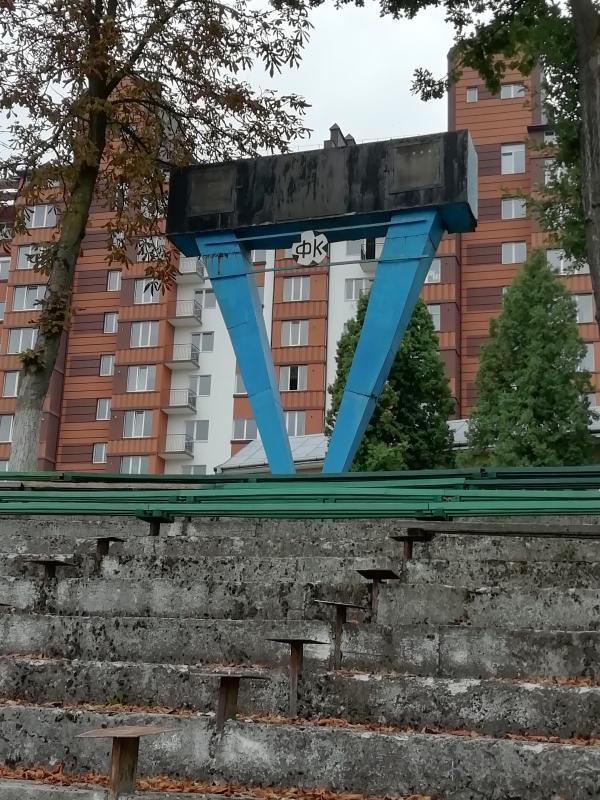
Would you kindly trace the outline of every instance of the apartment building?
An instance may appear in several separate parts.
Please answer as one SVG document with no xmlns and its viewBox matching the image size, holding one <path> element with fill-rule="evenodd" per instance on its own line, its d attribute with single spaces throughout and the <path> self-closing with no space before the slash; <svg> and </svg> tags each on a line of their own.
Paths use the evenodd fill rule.
<svg viewBox="0 0 600 800">
<path fill-rule="evenodd" d="M 132 267 L 125 271 L 106 264 L 108 210 L 94 205 L 76 271 L 73 300 L 75 316 L 63 343 L 45 406 L 40 468 L 139 473 L 210 473 L 257 436 L 256 427 L 223 320 L 200 259 L 180 257 L 176 285 L 168 292 L 153 291 L 145 275 L 149 250 L 142 241 L 131 248 Z M 551 167 L 551 150 L 528 147 L 529 143 L 552 145 L 552 137 L 540 108 L 538 78 L 508 73 L 499 95 L 492 97 L 477 74 L 467 70 L 449 96 L 449 129 L 469 128 L 479 155 L 479 222 L 476 232 L 444 238 L 422 290 L 437 332 L 458 418 L 466 416 L 476 400 L 474 382 L 480 348 L 487 338 L 490 318 L 500 312 L 503 293 L 532 247 L 545 247 L 545 237 L 518 194 L 543 182 Z M 251 253 L 290 437 L 323 432 L 328 386 L 334 380 L 336 346 L 347 320 L 355 314 L 357 298 L 371 286 L 381 243 L 358 241 L 332 244 L 327 265 L 299 269 L 288 251 Z M 35 343 L 37 303 L 44 293 L 44 279 L 32 269 L 30 255 L 52 237 L 56 218 L 52 207 L 41 205 L 30 210 L 28 235 L 14 237 L 0 254 L 0 468 L 8 460 L 19 367 L 19 352 Z M 548 248 L 548 258 L 576 297 L 581 334 L 589 346 L 585 362 L 597 387 L 596 363 L 598 342 L 589 274 L 572 274 L 561 252 Z M 346 146 L 353 142 L 335 126 L 327 146 Z M 0 190 L 13 191 L 6 179 Z"/>
</svg>

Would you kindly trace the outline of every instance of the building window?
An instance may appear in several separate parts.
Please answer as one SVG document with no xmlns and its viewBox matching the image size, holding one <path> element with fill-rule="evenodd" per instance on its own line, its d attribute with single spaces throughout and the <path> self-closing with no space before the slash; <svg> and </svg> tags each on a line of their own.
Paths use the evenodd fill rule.
<svg viewBox="0 0 600 800">
<path fill-rule="evenodd" d="M 30 286 L 16 286 L 13 290 L 13 311 L 34 310 L 39 310 L 39 305 L 42 301 L 46 293 L 46 285 L 32 285 Z"/>
<path fill-rule="evenodd" d="M 147 410 L 141 411 L 134 410 L 130 411 L 126 411 L 124 415 L 124 421 L 123 434 L 124 438 L 146 438 L 151 435 L 152 423 L 152 412 Z"/>
<path fill-rule="evenodd" d="M 184 465 L 182 468 L 182 474 L 187 475 L 207 475 L 207 465 Z"/>
<path fill-rule="evenodd" d="M 37 228 L 46 228 L 55 227 L 57 219 L 56 209 L 53 205 L 45 204 L 40 205 L 30 206 L 25 209 L 25 224 L 28 229 Z"/>
<path fill-rule="evenodd" d="M 593 372 L 595 368 L 595 360 L 594 343 L 586 343 L 586 352 L 581 361 L 578 367 L 579 371 L 584 371 Z"/>
<path fill-rule="evenodd" d="M 17 263 L 16 268 L 19 270 L 32 270 L 34 267 L 34 260 L 39 253 L 43 251 L 44 245 L 39 244 L 33 245 L 19 246 L 17 252 Z"/>
<path fill-rule="evenodd" d="M 190 389 L 198 396 L 210 396 L 212 379 L 211 375 L 199 375 L 190 377 Z"/>
<path fill-rule="evenodd" d="M 107 273 L 107 291 L 114 292 L 120 291 L 121 287 L 121 270 L 109 270 Z"/>
<path fill-rule="evenodd" d="M 560 249 L 548 249 L 546 252 L 546 260 L 549 267 L 553 270 L 561 274 L 565 274 L 570 271 L 571 261 L 566 256 L 564 250 Z"/>
<path fill-rule="evenodd" d="M 428 304 L 427 307 L 432 319 L 433 325 L 435 331 L 441 331 L 441 306 L 438 304 Z"/>
<path fill-rule="evenodd" d="M 9 464 L 8 460 L 0 460 L 0 471 L 7 472 L 8 470 L 8 464 Z"/>
<path fill-rule="evenodd" d="M 30 349 L 34 348 L 37 338 L 37 334 L 38 332 L 36 328 L 16 328 L 9 330 L 8 346 L 7 353 L 10 354 L 17 354 Z"/>
<path fill-rule="evenodd" d="M 587 399 L 589 406 L 593 408 L 596 407 L 596 397 L 595 393 L 588 393 L 590 394 L 586 394 L 583 396 Z"/>
<path fill-rule="evenodd" d="M 125 456 L 121 458 L 120 471 L 121 474 L 141 474 L 148 473 L 149 469 L 148 458 L 147 456 L 136 455 L 138 456 Z"/>
<path fill-rule="evenodd" d="M 111 398 L 97 398 L 96 416 L 96 420 L 103 421 L 110 420 L 111 416 Z"/>
<path fill-rule="evenodd" d="M 4 321 L 5 313 L 5 305 L 6 305 L 4 301 L 0 301 L 0 321 Z"/>
<path fill-rule="evenodd" d="M 299 391 L 306 390 L 307 386 L 307 365 L 291 365 L 280 367 L 279 380 L 279 389 L 282 391 Z"/>
<path fill-rule="evenodd" d="M 368 293 L 372 284 L 372 280 L 368 278 L 347 278 L 345 281 L 345 300 L 354 301 L 358 300 L 362 295 Z"/>
<path fill-rule="evenodd" d="M 213 352 L 214 348 L 214 332 L 205 332 L 192 335 L 192 344 L 197 348 L 199 352 Z"/>
<path fill-rule="evenodd" d="M 285 423 L 288 436 L 300 436 L 305 434 L 305 411 L 289 411 L 285 413 Z"/>
<path fill-rule="evenodd" d="M 186 438 L 192 441 L 198 441 L 203 442 L 208 441 L 209 435 L 209 420 L 196 420 L 192 421 L 186 422 Z"/>
<path fill-rule="evenodd" d="M 525 95 L 525 87 L 523 83 L 512 83 L 510 84 L 503 84 L 501 87 L 501 99 L 511 99 L 520 98 Z"/>
<path fill-rule="evenodd" d="M 135 281 L 134 286 L 134 304 L 151 304 L 159 302 L 159 289 L 158 284 L 153 278 L 143 278 Z"/>
<path fill-rule="evenodd" d="M 115 356 L 111 354 L 100 355 L 99 376 L 112 376 L 114 373 L 114 366 Z"/>
<path fill-rule="evenodd" d="M 576 319 L 577 323 L 580 324 L 593 322 L 593 302 L 591 294 L 578 294 L 573 295 L 576 305 L 577 314 Z"/>
<path fill-rule="evenodd" d="M 154 321 L 145 321 L 141 322 L 135 322 L 131 324 L 130 339 L 130 347 L 134 348 L 143 347 L 153 347 L 157 345 L 158 341 L 158 322 Z"/>
<path fill-rule="evenodd" d="M 98 442 L 93 444 L 92 459 L 92 463 L 97 464 L 102 464 L 106 463 L 107 459 L 107 442 Z"/>
<path fill-rule="evenodd" d="M 545 145 L 557 145 L 557 136 L 555 132 L 550 130 L 544 132 L 544 136 L 543 140 Z"/>
<path fill-rule="evenodd" d="M 236 441 L 255 440 L 257 437 L 257 427 L 254 419 L 234 419 L 233 424 L 233 432 L 232 439 Z"/>
<path fill-rule="evenodd" d="M 357 240 L 351 240 L 346 242 L 346 255 L 354 258 L 360 259 L 362 255 L 364 239 L 359 239 Z"/>
<path fill-rule="evenodd" d="M 519 144 L 509 144 L 501 146 L 501 174 L 517 174 L 525 172 L 525 144 L 517 143 Z"/>
<path fill-rule="evenodd" d="M 506 242 L 502 244 L 502 257 L 501 255 L 502 264 L 508 264 L 523 263 L 526 259 L 526 242 Z"/>
<path fill-rule="evenodd" d="M 425 279 L 425 283 L 441 283 L 441 258 L 434 258 Z"/>
<path fill-rule="evenodd" d="M 211 309 L 216 307 L 216 298 L 213 290 L 207 289 L 202 289 L 195 292 L 195 297 L 203 309 Z"/>
<path fill-rule="evenodd" d="M 12 441 L 13 415 L 0 415 L 0 442 L 5 443 Z"/>
<path fill-rule="evenodd" d="M 526 203 L 524 198 L 503 198 L 501 201 L 501 217 L 503 220 L 508 219 L 526 218 Z"/>
<path fill-rule="evenodd" d="M 131 366 L 128 368 L 127 381 L 127 392 L 137 392 L 154 391 L 156 382 L 156 365 L 140 365 L 138 366 Z"/>
<path fill-rule="evenodd" d="M 478 87 L 468 87 L 466 90 L 466 103 L 473 103 L 478 101 Z"/>
<path fill-rule="evenodd" d="M 258 249 L 256 250 L 252 250 L 251 255 L 251 259 L 253 263 L 266 263 L 266 249 Z"/>
<path fill-rule="evenodd" d="M 156 261 L 165 257 L 166 250 L 165 247 L 165 237 L 161 236 L 151 236 L 138 239 L 136 260 L 139 262 L 145 262 Z"/>
<path fill-rule="evenodd" d="M 104 318 L 103 331 L 106 334 L 115 334 L 118 329 L 118 313 L 113 312 L 109 312 L 104 314 Z"/>
<path fill-rule="evenodd" d="M 309 299 L 310 279 L 308 276 L 295 276 L 293 277 L 285 278 L 283 284 L 283 299 L 285 302 L 296 301 L 305 301 Z"/>
<path fill-rule="evenodd" d="M 10 258 L 6 257 L 0 257 L 0 281 L 6 281 L 8 280 L 10 265 Z"/>
<path fill-rule="evenodd" d="M 17 371 L 4 372 L 4 378 L 2 396 L 5 397 L 16 397 L 18 393 L 19 377 L 20 373 Z"/>
<path fill-rule="evenodd" d="M 235 381 L 234 394 L 238 394 L 243 395 L 247 394 L 246 389 L 241 375 L 238 371 L 235 376 Z"/>
<path fill-rule="evenodd" d="M 299 320 L 295 321 L 286 321 L 282 322 L 281 331 L 281 346 L 304 346 L 308 344 L 308 320 Z"/>
</svg>

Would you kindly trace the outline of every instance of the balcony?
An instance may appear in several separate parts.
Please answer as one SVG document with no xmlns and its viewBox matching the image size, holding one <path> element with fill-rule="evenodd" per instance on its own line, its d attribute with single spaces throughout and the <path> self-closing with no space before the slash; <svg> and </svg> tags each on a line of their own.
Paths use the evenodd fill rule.
<svg viewBox="0 0 600 800">
<path fill-rule="evenodd" d="M 170 324 L 176 327 L 197 327 L 201 325 L 202 321 L 202 306 L 197 299 L 183 301 L 177 301 L 169 304 L 168 310 L 169 320 Z"/>
<path fill-rule="evenodd" d="M 186 434 L 168 434 L 166 437 L 164 450 L 160 453 L 160 457 L 164 460 L 193 459 L 194 440 Z"/>
<path fill-rule="evenodd" d="M 169 404 L 164 410 L 167 414 L 176 415 L 189 415 L 196 412 L 197 395 L 192 389 L 171 389 L 169 399 Z"/>
<path fill-rule="evenodd" d="M 199 366 L 199 349 L 191 342 L 186 344 L 175 344 L 173 347 L 172 358 L 166 362 L 166 366 L 172 370 L 180 370 L 193 368 Z"/>
<path fill-rule="evenodd" d="M 200 257 L 195 256 L 189 257 L 181 256 L 179 261 L 177 279 L 177 284 L 203 284 L 206 278 L 206 273 L 204 265 Z"/>
</svg>

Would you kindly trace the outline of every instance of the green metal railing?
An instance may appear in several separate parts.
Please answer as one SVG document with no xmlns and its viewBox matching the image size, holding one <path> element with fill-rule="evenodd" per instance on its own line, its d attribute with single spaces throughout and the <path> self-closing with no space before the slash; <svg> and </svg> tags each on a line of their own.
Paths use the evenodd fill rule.
<svg viewBox="0 0 600 800">
<path fill-rule="evenodd" d="M 365 474 L 272 476 L 257 475 L 235 476 L 108 475 L 100 473 L 6 473 L 0 481 L 0 515 L 75 515 L 128 516 L 151 520 L 171 520 L 177 517 L 249 517 L 331 519 L 354 518 L 452 519 L 458 517 L 518 515 L 522 516 L 600 514 L 600 467 L 452 470 Z"/>
</svg>

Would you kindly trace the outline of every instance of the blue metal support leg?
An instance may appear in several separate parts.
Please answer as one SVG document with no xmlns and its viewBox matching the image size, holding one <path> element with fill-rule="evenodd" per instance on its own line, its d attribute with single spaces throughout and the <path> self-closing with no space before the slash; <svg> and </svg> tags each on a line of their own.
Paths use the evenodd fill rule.
<svg viewBox="0 0 600 800">
<path fill-rule="evenodd" d="M 271 470 L 272 474 L 292 474 L 295 470 L 286 429 L 281 400 L 254 275 L 236 237 L 232 232 L 226 231 L 218 233 L 201 235 L 195 238 L 199 252 L 204 260 L 213 289 L 228 331 Z"/>
<path fill-rule="evenodd" d="M 388 376 L 444 230 L 439 213 L 435 210 L 394 214 L 390 222 L 372 287 L 363 326 L 334 427 L 323 469 L 324 473 L 339 473 L 349 470 Z"/>
</svg>

